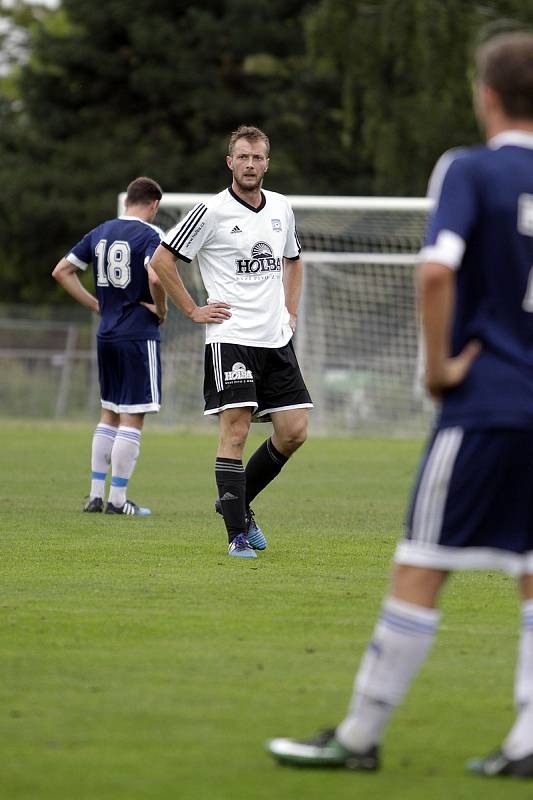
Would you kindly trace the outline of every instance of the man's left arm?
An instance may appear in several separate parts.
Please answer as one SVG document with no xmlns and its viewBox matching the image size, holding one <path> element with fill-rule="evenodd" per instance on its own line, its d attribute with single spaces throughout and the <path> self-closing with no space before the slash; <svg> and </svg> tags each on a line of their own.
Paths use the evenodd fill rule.
<svg viewBox="0 0 533 800">
<path fill-rule="evenodd" d="M 51 274 L 54 278 L 74 299 L 94 313 L 99 314 L 99 304 L 97 298 L 88 291 L 82 284 L 77 274 L 77 267 L 66 258 L 62 257 Z"/>
<path fill-rule="evenodd" d="M 443 264 L 436 262 L 424 262 L 418 269 L 418 294 L 426 358 L 426 387 L 431 396 L 437 399 L 447 390 L 456 386 L 464 380 L 481 348 L 480 343 L 474 340 L 469 342 L 458 355 L 451 357 L 451 334 L 455 304 L 456 276 L 454 270 Z"/>
<path fill-rule="evenodd" d="M 299 257 L 295 259 L 284 258 L 284 274 L 283 278 L 285 298 L 285 304 L 290 316 L 289 324 L 293 332 L 295 331 L 299 304 L 302 290 L 303 278 L 303 260 Z"/>
<path fill-rule="evenodd" d="M 153 308 L 150 304 L 141 303 L 147 307 L 157 315 L 161 324 L 165 321 L 168 311 L 167 296 L 166 292 L 154 270 L 148 262 L 147 267 L 147 271 L 149 283 L 150 293 L 154 302 Z"/>
<path fill-rule="evenodd" d="M 452 355 L 452 332 L 455 313 L 456 297 L 457 271 L 462 268 L 464 254 L 479 211 L 479 202 L 476 187 L 476 172 L 471 168 L 467 151 L 455 150 L 445 153 L 438 161 L 431 178 L 429 194 L 435 201 L 435 207 L 431 217 L 425 244 L 420 253 L 420 264 L 417 277 L 418 297 L 425 351 L 426 367 L 426 387 L 432 398 L 439 399 L 443 393 L 459 384 L 464 380 L 480 350 L 480 343 L 474 340 L 467 343 L 459 354 Z"/>
</svg>

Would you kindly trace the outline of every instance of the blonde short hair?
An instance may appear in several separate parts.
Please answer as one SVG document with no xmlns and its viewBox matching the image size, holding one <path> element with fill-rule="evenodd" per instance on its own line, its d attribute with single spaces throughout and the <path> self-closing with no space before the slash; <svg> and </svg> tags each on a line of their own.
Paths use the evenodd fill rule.
<svg viewBox="0 0 533 800">
<path fill-rule="evenodd" d="M 258 128 L 254 126 L 241 125 L 234 131 L 232 133 L 229 141 L 228 152 L 230 156 L 233 154 L 233 149 L 236 141 L 243 138 L 250 142 L 256 142 L 261 141 L 265 143 L 267 156 L 269 155 L 270 147 L 270 143 L 266 134 Z"/>
</svg>

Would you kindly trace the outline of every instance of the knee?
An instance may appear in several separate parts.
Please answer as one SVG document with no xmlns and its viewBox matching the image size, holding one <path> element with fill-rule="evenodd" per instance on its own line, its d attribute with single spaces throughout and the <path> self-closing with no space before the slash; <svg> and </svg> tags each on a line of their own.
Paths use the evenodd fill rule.
<svg viewBox="0 0 533 800">
<path fill-rule="evenodd" d="M 307 420 L 302 420 L 285 432 L 281 438 L 280 444 L 282 451 L 285 455 L 289 456 L 304 444 L 307 438 Z"/>
<path fill-rule="evenodd" d="M 432 608 L 436 606 L 440 591 L 448 576 L 446 571 L 436 569 L 403 564 L 397 564 L 393 571 L 391 583 L 391 594 L 397 599 L 423 607 Z"/>
<path fill-rule="evenodd" d="M 243 450 L 245 445 L 249 429 L 249 425 L 242 421 L 237 421 L 227 426 L 221 434 L 221 444 L 226 447 L 230 447 L 234 450 Z"/>
</svg>

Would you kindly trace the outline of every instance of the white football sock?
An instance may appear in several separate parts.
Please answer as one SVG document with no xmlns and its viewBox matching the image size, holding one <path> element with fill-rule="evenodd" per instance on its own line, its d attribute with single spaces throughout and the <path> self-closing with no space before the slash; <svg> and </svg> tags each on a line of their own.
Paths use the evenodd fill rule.
<svg viewBox="0 0 533 800">
<path fill-rule="evenodd" d="M 519 759 L 533 753 L 533 599 L 524 602 L 522 606 L 522 625 L 515 679 L 515 700 L 518 711 L 517 718 L 503 745 L 503 749 L 508 758 Z"/>
<path fill-rule="evenodd" d="M 361 662 L 354 684 L 354 691 L 347 717 L 336 729 L 336 738 L 347 748 L 355 752 L 364 752 L 381 741 L 387 723 L 395 708 L 403 699 L 412 680 L 427 656 L 437 629 L 440 613 L 437 609 L 429 609 L 389 597 L 385 601 L 371 640 Z"/>
<path fill-rule="evenodd" d="M 97 426 L 93 435 L 92 445 L 91 466 L 92 473 L 91 478 L 90 499 L 98 497 L 103 498 L 105 493 L 105 483 L 107 474 L 111 460 L 111 452 L 118 428 L 100 422 Z"/>
<path fill-rule="evenodd" d="M 140 448 L 141 431 L 135 428 L 120 425 L 111 453 L 112 475 L 110 491 L 108 501 L 117 508 L 123 506 L 127 498 L 127 486 L 135 467 Z"/>
</svg>

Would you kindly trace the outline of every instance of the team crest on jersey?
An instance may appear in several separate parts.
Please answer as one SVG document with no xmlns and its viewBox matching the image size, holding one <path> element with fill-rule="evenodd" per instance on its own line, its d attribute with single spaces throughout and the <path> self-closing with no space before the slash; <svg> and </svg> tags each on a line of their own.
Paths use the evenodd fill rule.
<svg viewBox="0 0 533 800">
<path fill-rule="evenodd" d="M 281 232 L 282 230 L 281 220 L 272 218 L 271 221 L 273 230 Z"/>
<path fill-rule="evenodd" d="M 276 272 L 281 272 L 282 266 L 282 261 L 280 257 L 275 257 L 271 246 L 265 242 L 258 242 L 252 247 L 251 258 L 247 259 L 236 259 L 236 274 L 239 276 L 255 275 Z"/>
<path fill-rule="evenodd" d="M 252 371 L 246 368 L 244 364 L 240 362 L 235 362 L 230 371 L 225 371 L 224 373 L 225 383 L 248 382 L 252 382 L 253 378 Z"/>
</svg>

